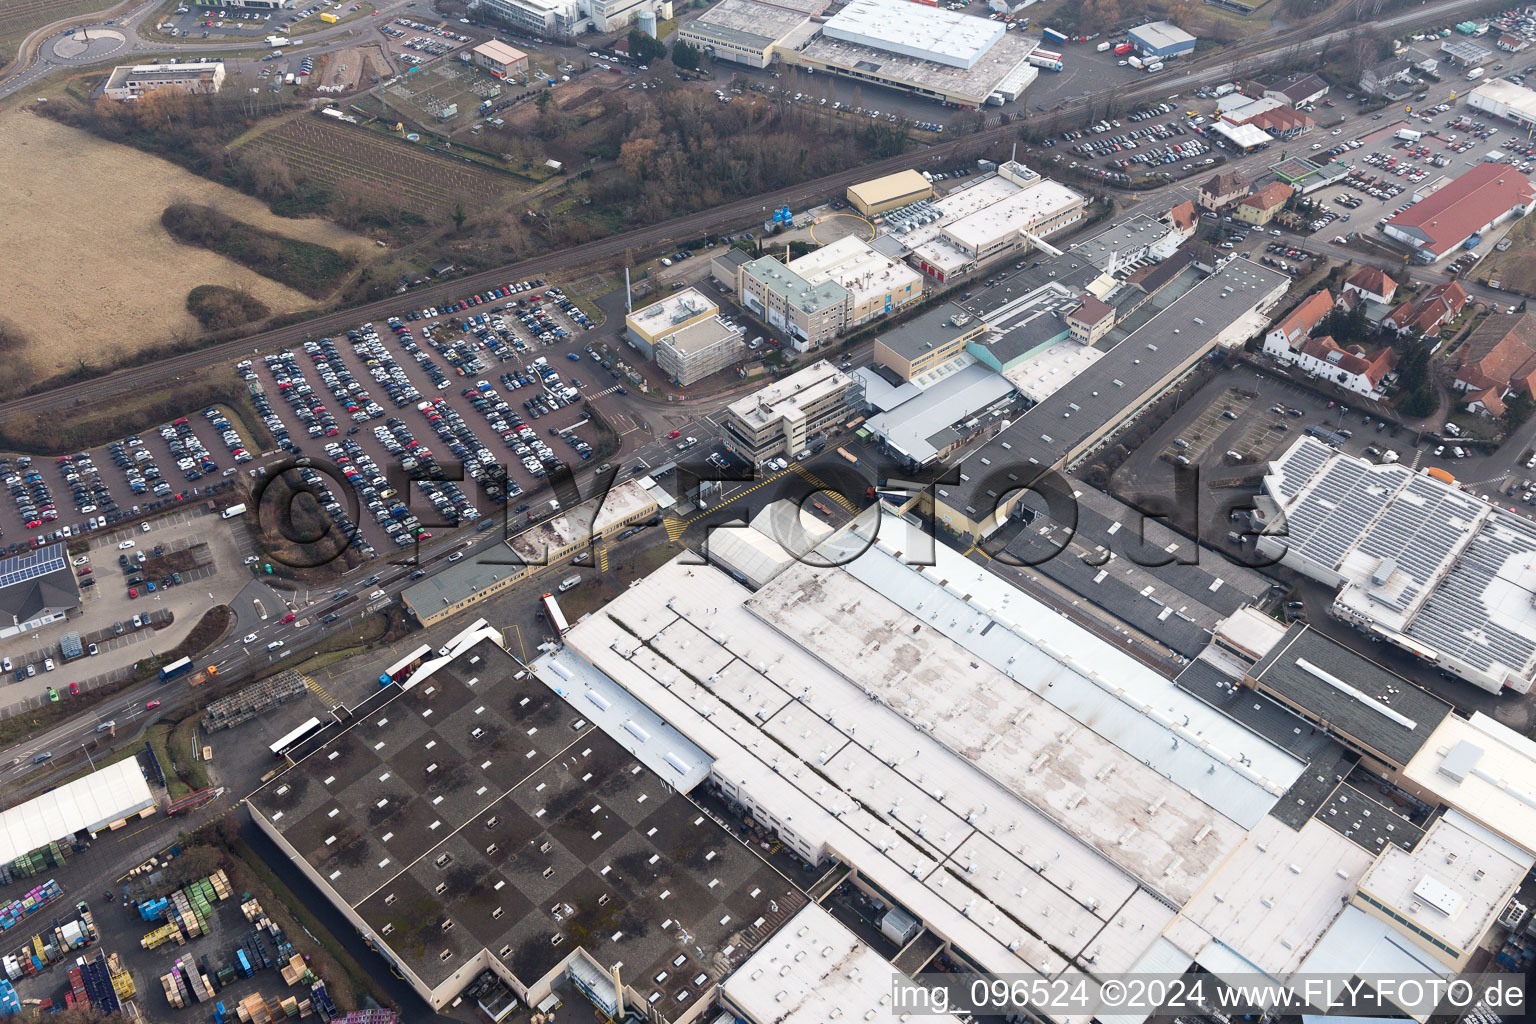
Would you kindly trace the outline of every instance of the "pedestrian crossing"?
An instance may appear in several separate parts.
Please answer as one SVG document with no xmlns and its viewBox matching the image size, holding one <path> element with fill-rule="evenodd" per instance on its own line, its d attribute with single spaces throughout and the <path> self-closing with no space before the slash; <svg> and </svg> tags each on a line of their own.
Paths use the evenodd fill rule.
<svg viewBox="0 0 1536 1024">
<path fill-rule="evenodd" d="M 812 473 L 796 462 L 791 468 L 824 494 L 851 514 L 856 514 L 862 511 L 837 490 L 831 488 Z"/>
<path fill-rule="evenodd" d="M 606 389 L 587 395 L 586 398 L 590 400 L 603 397 L 617 392 L 622 385 L 616 384 Z"/>
<path fill-rule="evenodd" d="M 600 572 L 607 572 L 609 567 L 609 553 L 608 548 L 605 544 L 598 549 L 597 558 L 597 565 Z"/>
<path fill-rule="evenodd" d="M 322 700 L 327 708 L 333 708 L 339 706 L 339 702 L 334 699 L 317 681 L 307 674 L 299 673 L 301 678 L 307 688 Z"/>
</svg>

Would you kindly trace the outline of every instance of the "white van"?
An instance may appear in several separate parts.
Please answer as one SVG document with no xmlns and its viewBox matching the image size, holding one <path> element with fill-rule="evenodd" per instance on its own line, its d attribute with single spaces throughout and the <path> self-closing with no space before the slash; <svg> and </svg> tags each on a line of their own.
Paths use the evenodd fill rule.
<svg viewBox="0 0 1536 1024">
<path fill-rule="evenodd" d="M 565 592 L 573 588 L 581 583 L 582 578 L 579 574 L 568 577 L 561 582 L 558 587 L 559 592 Z"/>
<path fill-rule="evenodd" d="M 242 515 L 247 511 L 247 507 L 243 502 L 229 507 L 221 512 L 221 518 L 228 519 Z"/>
</svg>

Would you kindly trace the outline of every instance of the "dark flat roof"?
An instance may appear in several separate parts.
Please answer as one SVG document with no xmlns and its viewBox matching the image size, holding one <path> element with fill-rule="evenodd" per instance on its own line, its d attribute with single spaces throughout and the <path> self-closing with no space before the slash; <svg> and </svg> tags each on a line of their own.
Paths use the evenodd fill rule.
<svg viewBox="0 0 1536 1024">
<path fill-rule="evenodd" d="M 983 458 L 1009 466 L 1026 483 L 1064 459 L 1072 449 L 1108 422 L 1117 422 L 1128 410 L 1137 407 L 1150 389 L 1176 366 L 1190 360 L 1270 290 L 1288 283 L 1288 276 L 1238 257 L 1182 295 L 1041 403 L 1033 407 L 983 447 L 975 451 L 961 464 L 963 469 L 975 469 Z M 997 503 L 980 492 L 993 474 L 972 472 L 968 481 L 940 486 L 940 498 L 951 508 L 975 507 L 981 515 Z"/>
<path fill-rule="evenodd" d="M 717 982 L 805 902 L 789 882 L 530 674 L 516 679 L 520 667 L 505 651 L 485 641 L 412 689 L 370 707 L 343 732 L 249 798 L 342 899 L 380 934 L 393 955 L 434 988 L 486 948 L 522 980 L 531 984 L 582 945 L 603 964 L 621 960 L 638 988 L 660 989 L 674 1011 L 701 994 L 691 986 L 700 972 Z M 650 981 L 664 969 L 670 975 L 662 986 Z M 670 965 L 680 954 L 690 961 L 679 969 Z"/>
<path fill-rule="evenodd" d="M 877 340 L 910 362 L 960 336 L 980 327 L 979 319 L 957 304 L 945 303 L 893 328 L 882 331 L 877 335 Z M 951 322 L 955 316 L 968 316 L 968 322 L 958 326 Z"/>
<path fill-rule="evenodd" d="M 1398 766 L 1406 765 L 1451 710 L 1451 705 L 1402 677 L 1347 648 L 1304 623 L 1293 623 L 1283 639 L 1251 672 L 1261 684 L 1316 719 L 1374 749 Z M 1302 659 L 1377 701 L 1415 723 L 1410 728 L 1298 665 Z"/>
</svg>

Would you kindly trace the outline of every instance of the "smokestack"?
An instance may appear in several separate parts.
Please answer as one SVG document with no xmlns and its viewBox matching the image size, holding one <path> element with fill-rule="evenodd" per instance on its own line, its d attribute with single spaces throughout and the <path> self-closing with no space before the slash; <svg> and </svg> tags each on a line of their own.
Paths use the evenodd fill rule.
<svg viewBox="0 0 1536 1024">
<path fill-rule="evenodd" d="M 632 313 L 632 298 L 630 282 L 630 270 L 626 264 L 625 271 L 626 301 L 626 313 Z"/>
<path fill-rule="evenodd" d="M 624 997 L 619 965 L 615 963 L 611 969 L 616 996 L 616 1006 L 615 1019 L 622 1020 L 625 1015 Z"/>
</svg>

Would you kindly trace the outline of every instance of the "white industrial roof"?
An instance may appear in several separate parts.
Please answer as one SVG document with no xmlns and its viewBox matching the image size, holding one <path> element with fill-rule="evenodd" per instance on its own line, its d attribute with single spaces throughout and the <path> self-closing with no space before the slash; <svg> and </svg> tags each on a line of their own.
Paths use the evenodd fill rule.
<svg viewBox="0 0 1536 1024">
<path fill-rule="evenodd" d="M 808 903 L 722 983 L 726 997 L 752 1020 L 785 1024 L 826 1024 L 839 1018 L 854 1022 L 895 1019 L 898 1013 L 892 1006 L 894 967 L 816 903 Z M 923 1021 L 959 1024 L 953 1014 L 924 1014 Z"/>
<path fill-rule="evenodd" d="M 718 312 L 718 306 L 696 288 L 688 287 L 668 296 L 652 304 L 636 310 L 627 316 L 632 326 L 653 335 L 665 332 L 668 328 L 701 316 Z"/>
<path fill-rule="evenodd" d="M 921 295 L 923 277 L 909 266 L 875 251 L 868 243 L 853 235 L 847 235 L 789 263 L 788 267 L 813 284 L 828 280 L 840 284 L 853 294 L 855 305 L 862 304 L 872 297 L 914 286 L 916 297 Z"/>
<path fill-rule="evenodd" d="M 1190 899 L 1302 769 L 1298 761 L 941 545 L 890 517 L 897 529 L 842 570 L 793 565 L 753 597 L 714 568 L 670 562 L 570 631 L 566 642 L 716 759 L 713 773 L 801 841 L 844 860 L 992 972 L 1126 971 L 1142 960 L 1179 905 Z"/>
<path fill-rule="evenodd" d="M 1478 711 L 1469 720 L 1453 715 L 1447 716 L 1405 768 L 1404 775 L 1416 785 L 1529 853 L 1536 853 L 1536 744 Z"/>
<path fill-rule="evenodd" d="M 961 436 L 948 428 L 1005 399 L 1015 390 L 1009 380 L 993 371 L 967 352 L 960 354 L 921 376 L 936 378 L 916 385 L 910 382 L 898 391 L 908 395 L 906 400 L 868 418 L 865 426 L 896 451 L 919 462 L 926 462 L 937 456 L 936 440 L 945 446 Z M 865 373 L 865 377 L 885 382 L 874 373 Z"/>
<path fill-rule="evenodd" d="M 83 830 L 98 830 L 114 821 L 153 806 L 155 802 L 136 759 L 130 758 L 103 768 L 0 813 L 0 863 L 7 863 L 35 849 Z"/>
<path fill-rule="evenodd" d="M 1083 197 L 1072 189 L 1048 179 L 1042 179 L 1031 187 L 1017 190 L 1000 202 L 990 204 L 945 226 L 943 232 L 963 248 L 972 252 L 985 251 L 1003 238 L 1034 227 L 1040 223 L 1083 201 Z"/>
<path fill-rule="evenodd" d="M 880 543 L 866 555 L 846 565 L 847 572 L 927 622 L 1046 701 L 1057 706 L 1169 780 L 1234 820 L 1252 828 L 1303 770 L 1296 758 L 1176 686 L 1172 682 L 945 545 L 931 545 L 920 529 L 892 516 L 881 521 Z M 911 568 L 912 552 L 931 550 L 932 566 Z"/>
<path fill-rule="evenodd" d="M 1530 856 L 1514 859 L 1507 848 L 1489 843 L 1443 818 L 1433 824 L 1411 853 L 1388 843 L 1358 885 L 1360 890 L 1408 921 L 1465 952 L 1476 945 L 1515 892 L 1532 863 Z"/>
<path fill-rule="evenodd" d="M 754 427 L 761 427 L 781 419 L 799 420 L 805 416 L 805 408 L 826 397 L 829 393 L 846 387 L 851 379 L 826 360 L 819 360 L 804 368 L 729 404 L 730 411 Z"/>
<path fill-rule="evenodd" d="M 1337 993 L 1340 979 L 1358 977 L 1369 982 L 1374 978 L 1449 978 L 1457 972 L 1440 963 L 1387 922 L 1353 906 L 1346 906 L 1333 926 L 1316 946 L 1291 984 L 1296 991 L 1305 992 L 1309 980 L 1333 984 Z M 1322 1011 L 1338 1004 L 1337 1000 L 1327 1005 L 1317 1005 Z M 1413 1014 L 1422 1020 L 1429 1014 Z M 1393 992 L 1400 992 L 1404 989 L 1394 985 Z"/>
<path fill-rule="evenodd" d="M 532 665 L 535 675 L 581 714 L 586 716 L 660 778 L 681 792 L 688 792 L 708 776 L 713 759 L 615 682 L 580 658 L 561 649 L 544 656 Z"/>
<path fill-rule="evenodd" d="M 742 574 L 753 588 L 762 586 L 801 557 L 815 557 L 810 550 L 833 532 L 826 523 L 788 499 L 771 503 L 759 512 L 748 527 L 720 526 L 712 528 L 707 534 L 704 553 L 710 561 Z"/>
<path fill-rule="evenodd" d="M 1101 855 L 922 730 L 909 728 L 897 713 L 864 695 L 868 671 L 848 680 L 798 644 L 743 606 L 747 592 L 718 570 L 672 562 L 575 627 L 566 637 L 568 646 L 610 675 L 716 758 L 713 773 L 814 850 L 824 849 L 848 863 L 991 972 L 1076 975 L 1063 954 L 1107 972 L 1127 970 L 1172 917 L 1173 909 Z M 1228 826 L 1162 862 L 1177 879 L 1185 878 L 1185 855 L 1206 863 L 1237 840 L 1237 829 Z M 1062 757 L 1049 772 L 1063 801 L 1072 798 L 1062 773 L 1079 774 L 1074 762 Z"/>
<path fill-rule="evenodd" d="M 1470 105 L 1482 109 L 1491 109 L 1500 115 L 1514 119 L 1514 115 L 1527 121 L 1536 121 L 1536 92 L 1502 78 L 1492 78 L 1482 83 L 1467 96 Z"/>
<path fill-rule="evenodd" d="M 1371 854 L 1320 821 L 1310 818 L 1298 832 L 1271 816 L 1265 817 L 1184 909 L 1180 924 L 1169 929 L 1168 935 L 1192 957 L 1200 956 L 1213 935 L 1254 967 L 1277 978 L 1292 974 L 1339 915 L 1341 908 L 1354 893 L 1356 883 L 1373 862 Z"/>
<path fill-rule="evenodd" d="M 1002 23 L 902 0 L 852 0 L 844 8 L 826 22 L 822 29 L 824 35 L 950 66 L 969 68 L 1006 33 Z"/>
</svg>

